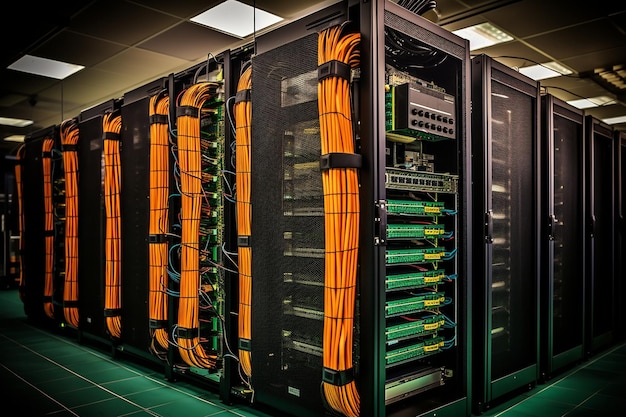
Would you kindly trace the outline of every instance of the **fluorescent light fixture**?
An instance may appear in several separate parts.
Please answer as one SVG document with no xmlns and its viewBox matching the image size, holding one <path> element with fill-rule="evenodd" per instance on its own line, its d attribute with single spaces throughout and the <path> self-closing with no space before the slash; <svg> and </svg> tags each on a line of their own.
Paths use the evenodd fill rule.
<svg viewBox="0 0 626 417">
<path fill-rule="evenodd" d="M 626 123 L 626 116 L 617 116 L 619 117 L 614 117 L 610 118 L 602 119 L 602 121 L 610 125 L 622 123 Z"/>
<path fill-rule="evenodd" d="M 25 135 L 12 135 L 8 136 L 3 139 L 4 141 L 13 142 L 24 142 L 25 138 Z"/>
<path fill-rule="evenodd" d="M 536 81 L 549 78 L 557 77 L 563 75 L 567 75 L 572 73 L 572 71 L 560 64 L 553 61 L 549 62 L 526 67 L 519 68 L 519 72 L 531 78 Z"/>
<path fill-rule="evenodd" d="M 7 68 L 10 69 L 57 79 L 61 80 L 85 68 L 84 66 L 72 64 L 54 60 L 28 55 L 26 55 L 16 61 Z"/>
<path fill-rule="evenodd" d="M 16 127 L 25 127 L 30 125 L 34 123 L 33 122 L 32 120 L 21 119 L 2 117 L 0 117 L 0 125 L 4 125 Z"/>
<path fill-rule="evenodd" d="M 283 20 L 283 18 L 253 7 L 235 0 L 228 0 L 192 18 L 191 21 L 202 25 L 207 26 L 237 37 L 243 38 L 251 34 L 256 31 L 261 30 Z"/>
<path fill-rule="evenodd" d="M 468 27 L 453 31 L 453 33 L 461 37 L 470 41 L 470 51 L 479 49 L 510 41 L 514 39 L 512 36 L 489 23 L 482 23 L 477 25 Z"/>
<path fill-rule="evenodd" d="M 613 98 L 606 96 L 595 96 L 597 97 L 579 99 L 567 101 L 567 103 L 579 109 L 583 109 L 602 106 L 608 104 L 612 103 L 615 101 Z"/>
</svg>

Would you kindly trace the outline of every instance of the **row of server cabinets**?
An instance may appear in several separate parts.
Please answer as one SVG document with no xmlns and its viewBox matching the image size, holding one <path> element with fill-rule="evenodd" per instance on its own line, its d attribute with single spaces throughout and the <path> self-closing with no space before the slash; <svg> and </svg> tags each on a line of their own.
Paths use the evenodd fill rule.
<svg viewBox="0 0 626 417">
<path fill-rule="evenodd" d="M 260 404 L 292 416 L 458 416 L 481 412 L 508 395 L 545 381 L 615 342 L 624 331 L 623 280 L 622 206 L 624 135 L 550 95 L 541 95 L 539 84 L 483 55 L 470 59 L 468 43 L 394 2 L 340 2 L 284 27 L 257 37 L 252 45 L 224 52 L 188 70 L 166 76 L 29 136 L 16 157 L 16 188 L 19 197 L 21 280 L 20 292 L 28 318 L 79 339 L 103 342 L 114 355 L 135 354 L 160 366 L 168 379 L 190 378 L 218 391 L 224 402 Z"/>
</svg>

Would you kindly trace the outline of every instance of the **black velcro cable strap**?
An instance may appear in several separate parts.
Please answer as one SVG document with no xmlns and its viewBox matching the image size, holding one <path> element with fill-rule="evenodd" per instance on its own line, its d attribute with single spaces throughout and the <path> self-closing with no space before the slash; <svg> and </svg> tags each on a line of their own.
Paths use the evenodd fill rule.
<svg viewBox="0 0 626 417">
<path fill-rule="evenodd" d="M 78 308 L 79 306 L 79 301 L 75 300 L 69 301 L 71 300 L 64 300 L 63 303 L 63 307 L 66 308 Z"/>
<path fill-rule="evenodd" d="M 336 77 L 341 78 L 346 80 L 350 80 L 351 69 L 349 65 L 343 62 L 335 60 L 331 60 L 318 66 L 318 81 L 322 81 L 323 79 L 331 77 Z"/>
<path fill-rule="evenodd" d="M 160 329 L 167 328 L 168 324 L 168 321 L 166 320 L 162 320 L 150 319 L 149 322 L 149 328 L 152 329 Z"/>
<path fill-rule="evenodd" d="M 149 243 L 163 243 L 167 242 L 167 236 L 164 234 L 150 234 L 149 237 Z"/>
<path fill-rule="evenodd" d="M 168 119 L 167 115 L 161 114 L 154 114 L 150 116 L 150 124 L 168 124 Z"/>
<path fill-rule="evenodd" d="M 55 230 L 53 229 L 49 230 L 44 230 L 44 234 L 43 232 L 44 237 L 51 237 L 55 236 Z"/>
<path fill-rule="evenodd" d="M 251 341 L 250 339 L 246 339 L 240 338 L 239 340 L 238 347 L 240 350 L 247 351 L 251 351 Z"/>
<path fill-rule="evenodd" d="M 187 339 L 193 339 L 197 337 L 198 337 L 198 328 L 189 328 L 177 327 L 177 336 L 178 338 Z"/>
<path fill-rule="evenodd" d="M 342 386 L 346 385 L 354 380 L 353 368 L 350 368 L 343 371 L 339 371 L 327 368 L 323 368 L 322 373 L 322 381 L 330 384 L 336 386 Z"/>
<path fill-rule="evenodd" d="M 199 118 L 200 112 L 200 108 L 192 106 L 178 106 L 176 109 L 176 113 L 177 117 L 187 116 L 197 118 Z"/>
<path fill-rule="evenodd" d="M 105 131 L 102 136 L 103 140 L 110 140 L 119 141 L 121 140 L 121 136 L 120 134 L 115 132 Z"/>
<path fill-rule="evenodd" d="M 50 151 L 44 151 L 46 152 L 42 152 L 42 158 L 51 158 L 52 156 Z"/>
<path fill-rule="evenodd" d="M 115 308 L 117 309 L 104 309 L 104 317 L 116 317 L 121 316 L 121 309 L 119 308 Z"/>
<path fill-rule="evenodd" d="M 69 144 L 65 145 L 62 145 L 62 149 L 64 152 L 67 151 L 77 151 L 77 145 L 75 144 Z"/>
<path fill-rule="evenodd" d="M 250 240 L 251 240 L 251 236 L 242 235 L 238 235 L 237 240 L 237 245 L 240 247 L 249 247 L 251 243 Z"/>
<path fill-rule="evenodd" d="M 362 164 L 362 154 L 346 153 L 331 153 L 320 156 L 320 169 L 323 170 L 334 168 L 361 168 Z"/>
<path fill-rule="evenodd" d="M 237 91 L 235 99 L 235 104 L 239 103 L 240 102 L 244 102 L 251 101 L 251 89 L 245 89 Z"/>
</svg>

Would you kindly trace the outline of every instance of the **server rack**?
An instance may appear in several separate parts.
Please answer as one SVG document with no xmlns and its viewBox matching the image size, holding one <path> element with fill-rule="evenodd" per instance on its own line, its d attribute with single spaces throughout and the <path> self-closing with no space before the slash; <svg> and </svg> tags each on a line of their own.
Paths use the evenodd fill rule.
<svg viewBox="0 0 626 417">
<path fill-rule="evenodd" d="M 4 159 L 4 179 L 2 199 L 2 223 L 4 227 L 2 231 L 2 267 L 0 273 L 0 285 L 3 288 L 16 288 L 19 284 L 19 269 L 20 265 L 19 258 L 19 243 L 18 208 L 18 199 L 15 174 L 15 167 L 16 155 L 7 155 Z"/>
<path fill-rule="evenodd" d="M 626 132 L 616 131 L 616 151 L 615 155 L 616 171 L 616 191 L 615 218 L 616 224 L 615 257 L 616 265 L 615 269 L 616 285 L 616 289 L 615 294 L 617 298 L 616 305 L 618 309 L 617 316 L 618 323 L 616 328 L 618 340 L 623 340 L 626 336 L 626 308 L 621 301 L 626 299 L 626 278 L 624 278 L 624 259 L 626 256 L 626 250 L 624 216 L 624 198 L 626 194 Z"/>
<path fill-rule="evenodd" d="M 154 291 L 164 294 L 164 289 L 150 287 L 150 267 L 161 258 L 151 259 L 149 250 L 150 246 L 164 241 L 166 230 L 162 230 L 161 235 L 150 236 L 149 230 L 151 217 L 151 180 L 156 173 L 151 171 L 151 128 L 153 122 L 159 122 L 150 115 L 151 98 L 160 94 L 168 93 L 168 78 L 160 78 L 124 94 L 120 111 L 123 122 L 121 134 L 121 169 L 122 181 L 121 196 L 122 248 L 121 266 L 122 284 L 121 296 L 124 310 L 121 342 L 124 346 L 124 350 L 159 362 L 163 357 L 150 354 L 155 352 L 152 335 L 152 331 L 165 325 L 164 321 L 159 323 L 150 320 L 151 308 L 158 308 L 149 304 Z M 164 157 L 169 158 L 170 153 L 166 151 Z M 167 318 L 167 311 L 163 311 L 163 316 Z M 166 302 L 162 308 L 168 308 Z"/>
<path fill-rule="evenodd" d="M 112 347 L 112 354 L 117 354 L 117 342 L 113 341 L 106 328 L 105 305 L 105 264 L 106 260 L 105 247 L 105 224 L 104 165 L 103 161 L 104 143 L 103 118 L 105 114 L 118 112 L 122 103 L 120 99 L 112 99 L 81 112 L 78 116 L 79 131 L 78 154 L 79 177 L 78 188 L 78 200 L 79 214 L 78 223 L 79 257 L 78 268 L 79 306 L 79 324 L 78 335 L 79 341 L 88 338 Z"/>
<path fill-rule="evenodd" d="M 229 396 L 219 388 L 225 375 L 225 357 L 232 353 L 227 338 L 225 323 L 226 301 L 230 296 L 225 290 L 227 281 L 231 281 L 234 267 L 229 252 L 234 245 L 228 238 L 231 218 L 226 216 L 228 199 L 226 175 L 223 171 L 227 162 L 226 156 L 225 133 L 227 124 L 224 91 L 224 59 L 221 54 L 217 56 L 210 55 L 207 61 L 170 76 L 169 86 L 171 151 L 172 155 L 169 204 L 168 261 L 169 326 L 172 346 L 168 353 L 169 377 L 183 376 L 218 389 L 223 397 Z"/>
<path fill-rule="evenodd" d="M 512 391 L 535 384 L 539 374 L 539 267 L 540 153 L 539 143 L 540 119 L 540 92 L 538 83 L 518 73 L 485 55 L 472 58 L 472 135 L 475 218 L 474 246 L 478 252 L 474 259 L 474 307 L 481 314 L 474 317 L 474 409 L 479 410 L 488 408 L 493 401 Z"/>
<path fill-rule="evenodd" d="M 394 3 L 382 2 L 337 4 L 256 40 L 260 52 L 252 59 L 252 203 L 253 215 L 251 243 L 253 255 L 252 326 L 252 382 L 255 400 L 294 415 L 318 415 L 331 412 L 320 387 L 336 386 L 348 392 L 353 381 L 358 387 L 358 399 L 337 413 L 349 415 L 469 415 L 469 378 L 470 278 L 467 264 L 469 257 L 470 172 L 469 141 L 469 55 L 467 42 Z M 337 288 L 328 285 L 328 239 L 326 217 L 333 212 L 324 206 L 325 192 L 323 178 L 326 169 L 359 169 L 359 249 L 356 305 L 345 306 L 355 323 L 351 329 L 354 342 L 342 348 L 352 350 L 352 361 L 343 370 L 325 367 L 324 321 L 330 318 L 325 304 Z M 317 83 L 326 75 L 350 78 L 357 158 L 351 154 L 335 158 L 322 151 Z M 340 76 L 338 68 L 318 64 L 318 35 L 345 22 L 345 35 L 360 33 L 360 68 Z M 417 50 L 428 51 L 433 60 L 411 54 Z"/>
<path fill-rule="evenodd" d="M 60 305 L 58 296 L 60 287 L 54 269 L 55 230 L 54 226 L 52 151 L 58 139 L 58 130 L 54 125 L 33 133 L 25 139 L 23 153 L 18 162 L 21 166 L 23 225 L 21 237 L 23 244 L 22 262 L 23 276 L 21 295 L 25 312 L 28 317 L 42 324 L 50 324 L 56 320 L 55 305 Z"/>
<path fill-rule="evenodd" d="M 541 98 L 542 108 L 542 207 L 541 215 L 542 225 L 541 323 L 541 379 L 548 379 L 557 371 L 584 358 L 584 307 L 584 301 L 585 241 L 584 237 L 585 201 L 584 163 L 585 159 L 584 134 L 584 112 L 547 93 Z"/>
<path fill-rule="evenodd" d="M 615 244 L 615 186 L 614 131 L 610 126 L 588 114 L 586 118 L 586 156 L 587 218 L 586 240 L 587 245 L 586 292 L 588 296 L 586 300 L 586 354 L 591 355 L 609 346 L 614 340 L 616 306 L 614 297 L 616 284 L 614 252 Z"/>
</svg>

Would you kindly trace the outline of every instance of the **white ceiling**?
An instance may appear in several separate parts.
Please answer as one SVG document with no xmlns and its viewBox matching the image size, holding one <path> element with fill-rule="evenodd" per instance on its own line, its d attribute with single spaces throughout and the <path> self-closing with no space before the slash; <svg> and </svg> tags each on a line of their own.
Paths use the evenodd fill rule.
<svg viewBox="0 0 626 417">
<path fill-rule="evenodd" d="M 117 0 L 99 1 L 72 0 L 34 4 L 26 1 L 12 3 L 11 13 L 4 18 L 12 23 L 2 25 L 0 40 L 0 116 L 32 119 L 36 124 L 19 129 L 0 126 L 0 139 L 12 133 L 28 134 L 36 130 L 58 124 L 67 118 L 76 116 L 83 110 L 125 93 L 163 76 L 182 71 L 206 60 L 208 56 L 249 43 L 251 39 L 240 39 L 191 23 L 188 19 L 220 2 L 216 0 Z M 473 24 L 488 21 L 514 36 L 513 41 L 474 52 L 485 53 L 514 68 L 555 60 L 575 71 L 574 75 L 544 80 L 542 85 L 546 91 L 563 100 L 607 95 L 615 99 L 614 103 L 586 111 L 599 119 L 626 115 L 626 90 L 609 90 L 593 79 L 594 70 L 622 65 L 626 70 L 626 2 L 598 0 L 590 4 L 559 0 L 437 0 L 438 24 L 451 31 Z M 24 53 L 84 65 L 85 69 L 62 81 L 5 69 Z M 293 0 L 246 0 L 245 2 L 284 17 L 286 23 L 337 1 Z M 13 152 L 17 145 L 5 142 L 0 145 L 3 153 Z M 626 131 L 626 123 L 614 127 Z"/>
</svg>

